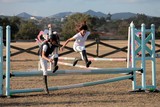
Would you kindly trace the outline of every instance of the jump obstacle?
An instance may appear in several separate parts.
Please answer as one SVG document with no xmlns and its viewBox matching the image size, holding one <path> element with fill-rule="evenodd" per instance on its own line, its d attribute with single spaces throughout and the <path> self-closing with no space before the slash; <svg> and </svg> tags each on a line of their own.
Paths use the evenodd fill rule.
<svg viewBox="0 0 160 107">
<path fill-rule="evenodd" d="M 55 73 L 54 74 L 50 71 L 47 72 L 52 76 L 69 74 L 75 74 L 79 75 L 80 74 L 84 75 L 91 74 L 114 74 L 125 73 L 130 74 L 124 76 L 108 79 L 101 80 L 90 82 L 76 84 L 61 86 L 57 86 L 49 87 L 49 90 L 55 90 L 68 89 L 81 87 L 90 86 L 107 83 L 113 82 L 130 79 L 132 80 L 132 89 L 133 91 L 137 89 L 145 90 L 149 88 L 156 89 L 156 70 L 155 51 L 155 27 L 152 23 L 151 28 L 152 29 L 146 29 L 144 24 L 141 25 L 141 30 L 137 30 L 134 25 L 135 24 L 131 23 L 130 26 L 128 48 L 129 53 L 131 53 L 127 55 L 132 57 L 127 58 L 132 62 L 128 62 L 128 68 L 105 68 L 101 69 L 73 70 L 59 70 Z M 6 74 L 5 72 L 6 79 L 5 77 L 6 82 L 5 93 L 4 95 L 9 96 L 20 93 L 39 92 L 43 91 L 45 89 L 41 88 L 23 89 L 18 89 L 14 90 L 10 88 L 10 77 L 25 77 L 38 76 L 42 76 L 42 71 L 35 71 L 29 72 L 25 71 L 12 71 L 12 73 L 10 73 L 10 34 L 11 36 L 10 26 L 6 26 L 6 36 L 7 38 L 6 43 L 7 41 L 6 48 Z M 3 37 L 2 27 L 0 27 L 0 77 L 0 95 L 2 96 L 4 92 L 3 91 L 3 51 L 2 44 L 3 46 L 2 35 Z M 146 82 L 146 62 L 147 60 L 151 60 L 152 64 L 152 85 L 147 85 Z M 141 86 L 138 86 L 136 82 L 137 82 L 136 77 L 136 71 L 140 71 L 142 73 L 142 77 Z M 137 31 L 138 33 L 140 31 L 142 34 L 141 39 L 136 36 Z M 141 61 L 141 67 L 138 68 L 136 63 L 137 61 Z M 151 43 L 151 49 L 146 45 L 149 40 Z M 138 48 L 135 45 L 135 41 L 136 41 L 140 44 Z M 136 53 L 141 52 L 141 57 L 138 57 Z M 146 57 L 146 52 L 150 55 Z M 149 34 L 149 35 L 146 34 L 150 33 Z"/>
</svg>

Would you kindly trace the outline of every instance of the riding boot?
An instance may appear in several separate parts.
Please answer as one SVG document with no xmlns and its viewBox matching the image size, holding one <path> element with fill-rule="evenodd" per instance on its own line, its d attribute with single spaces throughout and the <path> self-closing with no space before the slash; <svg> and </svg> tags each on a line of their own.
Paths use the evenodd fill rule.
<svg viewBox="0 0 160 107">
<path fill-rule="evenodd" d="M 58 69 L 57 62 L 58 64 L 58 58 L 54 58 L 54 68 L 52 72 L 55 73 Z"/>
<path fill-rule="evenodd" d="M 83 60 L 80 58 L 75 58 L 74 63 L 73 61 L 73 66 L 75 66 L 76 65 L 78 61 Z"/>
<path fill-rule="evenodd" d="M 46 94 L 49 94 L 48 86 L 47 79 L 47 75 L 44 75 L 43 78 L 44 86 L 44 90 Z"/>
<path fill-rule="evenodd" d="M 88 68 L 92 62 L 90 61 L 88 61 L 86 50 L 83 50 L 82 53 L 84 60 L 86 64 L 87 69 Z"/>
</svg>

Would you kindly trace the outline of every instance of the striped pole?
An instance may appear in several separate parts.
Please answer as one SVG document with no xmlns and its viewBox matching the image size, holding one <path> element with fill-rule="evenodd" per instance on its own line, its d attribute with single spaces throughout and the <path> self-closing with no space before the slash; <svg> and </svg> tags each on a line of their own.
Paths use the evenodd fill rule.
<svg viewBox="0 0 160 107">
<path fill-rule="evenodd" d="M 86 66 L 76 64 L 74 67 L 82 68 L 89 69 L 99 69 L 101 68 L 92 67 L 86 68 Z M 58 64 L 69 66 L 72 66 L 73 68 L 73 64 L 69 63 L 62 62 L 58 61 Z"/>
<path fill-rule="evenodd" d="M 128 46 L 127 59 L 127 67 L 128 69 L 131 65 L 131 30 L 130 29 L 132 28 L 128 27 Z"/>
<path fill-rule="evenodd" d="M 127 59 L 125 58 L 88 58 L 88 60 L 95 61 L 127 61 Z M 59 57 L 59 60 L 75 60 L 75 58 L 69 57 Z"/>
<path fill-rule="evenodd" d="M 48 71 L 48 75 L 52 76 L 57 75 L 68 74 L 72 75 L 70 74 L 80 74 L 84 75 L 89 74 L 117 74 L 126 73 L 130 74 L 129 73 L 141 70 L 141 68 L 109 68 L 107 69 L 95 69 L 79 70 L 58 70 L 54 73 L 51 72 L 53 71 Z M 27 71 L 23 72 L 24 71 L 13 71 L 12 74 L 13 77 L 26 77 L 37 76 L 41 76 L 43 75 L 42 71 L 29 71 L 31 72 Z"/>
<path fill-rule="evenodd" d="M 3 94 L 3 29 L 0 25 L 0 96 L 4 95 Z"/>
<path fill-rule="evenodd" d="M 90 82 L 76 84 L 68 85 L 61 86 L 49 87 L 49 90 L 52 91 L 57 90 L 68 89 L 77 88 L 90 86 L 102 84 L 113 82 L 124 80 L 131 79 L 132 77 L 132 75 L 128 75 L 126 76 L 118 77 L 114 78 L 101 80 Z M 26 89 L 12 90 L 10 92 L 11 94 L 24 93 L 37 92 L 41 92 L 45 90 L 42 88 L 33 88 L 31 89 Z"/>
</svg>

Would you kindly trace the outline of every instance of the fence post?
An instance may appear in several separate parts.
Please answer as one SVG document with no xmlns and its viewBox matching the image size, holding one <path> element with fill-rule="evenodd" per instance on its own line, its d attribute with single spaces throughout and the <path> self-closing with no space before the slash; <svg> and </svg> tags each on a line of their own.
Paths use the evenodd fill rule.
<svg viewBox="0 0 160 107">
<path fill-rule="evenodd" d="M 0 25 L 0 96 L 3 96 L 3 29 Z"/>
<path fill-rule="evenodd" d="M 99 57 L 99 46 L 100 38 L 98 37 L 97 36 L 96 41 L 97 45 L 96 56 Z"/>
</svg>

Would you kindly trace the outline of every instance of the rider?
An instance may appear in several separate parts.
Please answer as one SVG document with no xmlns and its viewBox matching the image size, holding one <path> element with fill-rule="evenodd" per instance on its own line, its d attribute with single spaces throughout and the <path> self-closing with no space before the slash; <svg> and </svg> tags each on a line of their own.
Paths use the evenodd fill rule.
<svg viewBox="0 0 160 107">
<path fill-rule="evenodd" d="M 46 93 L 49 94 L 47 82 L 47 62 L 53 63 L 54 60 L 54 68 L 52 72 L 54 72 L 52 73 L 56 72 L 57 69 L 58 71 L 58 65 L 57 67 L 58 59 L 58 55 L 54 53 L 56 53 L 56 49 L 58 46 L 57 36 L 55 34 L 51 34 L 51 36 L 50 34 L 48 40 L 43 43 L 40 47 L 39 53 L 40 61 L 41 66 L 43 71 L 43 80 L 45 85 L 45 89 L 44 87 Z"/>
<path fill-rule="evenodd" d="M 89 67 L 91 63 L 92 62 L 88 60 L 85 46 L 85 42 L 90 34 L 90 31 L 88 31 L 88 25 L 87 27 L 86 22 L 83 22 L 79 28 L 78 29 L 79 32 L 72 37 L 67 40 L 61 48 L 62 52 L 63 50 L 63 49 L 70 41 L 75 40 L 73 47 L 73 48 L 75 52 L 79 52 L 81 56 L 82 61 L 83 59 L 85 61 L 86 65 L 86 67 Z M 73 66 L 75 66 L 78 61 L 79 60 L 81 59 L 76 59 L 75 60 L 73 63 Z"/>
</svg>

